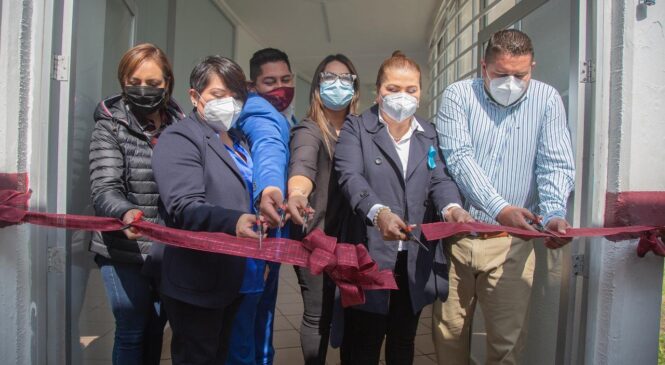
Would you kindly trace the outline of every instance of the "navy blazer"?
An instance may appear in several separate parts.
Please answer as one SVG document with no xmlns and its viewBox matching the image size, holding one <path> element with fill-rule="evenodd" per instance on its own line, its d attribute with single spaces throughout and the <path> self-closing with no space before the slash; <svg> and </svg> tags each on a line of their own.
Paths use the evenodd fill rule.
<svg viewBox="0 0 665 365">
<path fill-rule="evenodd" d="M 385 242 L 379 230 L 366 217 L 373 204 L 382 204 L 390 207 L 393 212 L 412 225 L 438 221 L 442 209 L 451 202 L 461 204 L 461 198 L 457 187 L 445 169 L 438 146 L 437 135 L 433 126 L 417 118 L 424 131 L 414 131 L 410 144 L 409 156 L 405 180 L 399 157 L 385 125 L 378 120 L 378 107 L 374 106 L 359 116 L 349 115 L 340 134 L 335 152 L 335 168 L 340 177 L 340 187 L 355 213 L 352 218 L 357 221 L 349 226 L 363 227 L 347 233 L 346 242 L 361 242 L 367 245 L 370 255 L 382 269 L 394 269 L 397 256 L 398 242 Z M 427 252 L 414 242 L 406 240 L 403 244 L 408 251 L 408 269 L 410 296 L 414 314 L 438 298 L 445 301 L 448 291 L 448 273 L 443 248 L 438 242 L 426 242 L 422 236 L 421 240 L 431 248 Z M 388 313 L 390 290 L 371 290 L 366 293 L 366 303 L 357 307 L 363 310 L 384 314 Z M 437 151 L 434 168 L 430 169 L 427 162 L 428 152 L 432 147 Z M 419 228 L 413 232 L 417 237 L 422 235 Z"/>
<path fill-rule="evenodd" d="M 235 227 L 240 216 L 249 211 L 250 203 L 249 190 L 233 159 L 215 132 L 192 112 L 186 119 L 167 128 L 161 135 L 153 153 L 152 165 L 160 196 L 160 215 L 167 226 L 194 231 L 222 232 L 235 235 Z M 165 246 L 162 261 L 160 289 L 163 294 L 187 303 L 208 308 L 220 308 L 225 306 L 238 295 L 245 269 L 245 258 Z M 242 141 L 242 134 L 232 129 L 229 134 Z"/>
</svg>

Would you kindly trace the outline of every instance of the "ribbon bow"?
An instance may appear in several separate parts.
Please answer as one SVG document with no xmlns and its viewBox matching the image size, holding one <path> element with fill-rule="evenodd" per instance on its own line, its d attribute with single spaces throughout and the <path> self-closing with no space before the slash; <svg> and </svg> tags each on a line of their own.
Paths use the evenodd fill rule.
<svg viewBox="0 0 665 365">
<path fill-rule="evenodd" d="M 340 289 L 342 306 L 346 307 L 365 303 L 364 290 L 389 289 L 398 289 L 393 274 L 390 270 L 379 270 L 378 265 L 373 261 L 364 245 L 337 244 L 335 238 L 325 235 L 321 230 L 315 230 L 302 240 L 303 247 L 310 251 L 309 262 L 309 267 L 312 274 L 317 275 L 325 271 Z"/>
</svg>

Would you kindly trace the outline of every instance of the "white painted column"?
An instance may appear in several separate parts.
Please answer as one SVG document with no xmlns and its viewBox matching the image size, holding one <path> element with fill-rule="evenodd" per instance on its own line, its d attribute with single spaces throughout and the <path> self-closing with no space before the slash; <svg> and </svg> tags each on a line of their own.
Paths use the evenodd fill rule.
<svg viewBox="0 0 665 365">
<path fill-rule="evenodd" d="M 604 186 L 596 185 L 592 216 L 596 224 L 612 224 L 612 217 L 630 212 L 654 211 L 649 218 L 628 213 L 628 219 L 630 224 L 665 223 L 665 206 L 660 199 L 665 193 L 665 0 L 656 0 L 655 6 L 645 6 L 637 0 L 620 1 L 598 1 L 598 70 L 596 92 L 596 155 L 593 164 L 599 181 L 608 180 Z M 663 267 L 663 259 L 650 253 L 644 258 L 638 258 L 635 252 L 637 240 L 612 243 L 602 239 L 591 240 L 590 249 L 586 343 L 584 357 L 585 364 L 656 364 L 657 360 Z M 637 205 L 628 199 L 627 206 L 615 212 L 606 210 L 606 204 L 614 195 L 635 192 L 653 192 L 655 198 L 652 203 Z"/>
<path fill-rule="evenodd" d="M 31 1 L 3 1 L 1 7 L 0 56 L 0 172 L 5 173 L 25 172 L 26 163 L 28 156 L 27 133 L 29 129 L 28 117 L 31 93 L 30 86 L 29 73 L 21 75 L 30 69 L 32 18 L 31 12 L 36 11 Z M 29 228 L 25 226 L 13 226 L 0 229 L 0 294 L 0 306 L 4 313 L 0 317 L 0 350 L 1 362 L 9 364 L 29 364 L 31 360 L 30 346 L 31 342 L 30 313 L 30 275 L 29 248 L 27 244 L 29 237 Z"/>
</svg>

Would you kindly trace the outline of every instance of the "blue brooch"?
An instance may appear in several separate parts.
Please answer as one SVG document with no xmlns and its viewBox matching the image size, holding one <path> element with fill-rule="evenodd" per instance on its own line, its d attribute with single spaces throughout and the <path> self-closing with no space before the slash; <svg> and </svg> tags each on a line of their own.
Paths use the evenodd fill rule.
<svg viewBox="0 0 665 365">
<path fill-rule="evenodd" d="M 428 159 L 427 163 L 428 167 L 429 170 L 433 170 L 436 166 L 435 157 L 436 159 L 436 150 L 434 146 L 430 146 L 428 153 Z"/>
</svg>

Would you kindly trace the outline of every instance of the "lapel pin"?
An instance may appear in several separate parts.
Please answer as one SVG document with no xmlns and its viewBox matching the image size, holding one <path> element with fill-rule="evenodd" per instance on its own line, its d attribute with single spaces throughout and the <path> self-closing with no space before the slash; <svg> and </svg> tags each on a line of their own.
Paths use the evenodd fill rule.
<svg viewBox="0 0 665 365">
<path fill-rule="evenodd" d="M 429 150 L 428 151 L 428 157 L 427 163 L 428 169 L 432 170 L 436 168 L 436 164 L 435 159 L 436 155 L 436 151 L 434 147 L 435 146 L 430 146 Z"/>
</svg>

